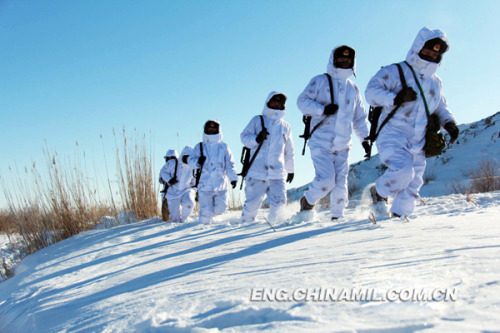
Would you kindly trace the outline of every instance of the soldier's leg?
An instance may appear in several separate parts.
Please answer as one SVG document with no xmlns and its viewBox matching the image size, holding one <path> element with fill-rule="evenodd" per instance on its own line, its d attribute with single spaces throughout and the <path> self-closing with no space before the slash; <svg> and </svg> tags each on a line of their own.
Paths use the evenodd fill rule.
<svg viewBox="0 0 500 333">
<path fill-rule="evenodd" d="M 425 171 L 426 163 L 425 154 L 422 150 L 422 152 L 413 155 L 413 171 L 414 176 L 412 180 L 406 188 L 401 191 L 395 196 L 391 209 L 392 212 L 402 216 L 408 215 L 412 213 L 415 207 L 415 203 L 419 198 L 419 191 L 423 183 L 423 175 Z"/>
<path fill-rule="evenodd" d="M 198 191 L 198 197 L 200 209 L 199 214 L 199 219 L 200 223 L 206 224 L 210 224 L 213 216 L 214 206 L 213 192 L 209 191 Z"/>
<path fill-rule="evenodd" d="M 220 215 L 226 211 L 228 206 L 227 203 L 227 190 L 222 190 L 224 191 L 220 191 L 214 192 L 213 203 L 213 210 L 214 216 Z"/>
<path fill-rule="evenodd" d="M 334 155 L 329 151 L 322 149 L 311 150 L 311 154 L 315 170 L 315 176 L 308 190 L 304 194 L 307 201 L 311 206 L 315 204 L 331 191 L 335 184 Z"/>
<path fill-rule="evenodd" d="M 279 179 L 275 180 L 269 180 L 269 185 L 268 189 L 267 194 L 270 204 L 270 208 L 268 220 L 272 222 L 275 222 L 282 218 L 287 200 L 286 196 L 285 179 Z"/>
<path fill-rule="evenodd" d="M 348 201 L 348 188 L 347 183 L 349 168 L 349 149 L 347 149 L 342 151 L 335 153 L 334 164 L 336 174 L 335 177 L 335 185 L 331 193 L 330 199 L 331 199 L 330 205 L 331 217 L 342 217 L 344 214 L 344 210 L 347 205 Z"/>
<path fill-rule="evenodd" d="M 245 201 L 242 214 L 242 222 L 250 222 L 254 221 L 262 202 L 267 189 L 267 185 L 265 180 L 254 179 L 252 178 L 246 178 L 245 195 Z"/>
<path fill-rule="evenodd" d="M 376 182 L 376 189 L 378 194 L 383 197 L 395 196 L 402 190 L 406 189 L 415 176 L 414 171 L 412 154 L 406 149 L 400 145 L 386 145 L 379 148 L 379 153 L 381 160 L 388 168 L 383 175 L 378 178 Z"/>
<path fill-rule="evenodd" d="M 169 197 L 167 194 L 168 208 L 169 206 L 170 216 L 170 222 L 174 222 L 178 223 L 181 222 L 180 217 L 180 197 Z"/>
<path fill-rule="evenodd" d="M 181 214 L 182 222 L 186 221 L 187 219 L 191 214 L 194 208 L 195 204 L 195 195 L 194 190 L 190 189 L 183 194 L 181 198 L 181 206 L 182 210 Z"/>
</svg>

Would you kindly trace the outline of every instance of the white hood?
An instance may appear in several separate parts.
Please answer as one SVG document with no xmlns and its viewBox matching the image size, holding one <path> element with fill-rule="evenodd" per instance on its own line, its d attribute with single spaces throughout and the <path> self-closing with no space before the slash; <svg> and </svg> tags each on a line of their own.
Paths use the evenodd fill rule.
<svg viewBox="0 0 500 333">
<path fill-rule="evenodd" d="M 219 126 L 219 132 L 218 134 L 208 135 L 205 133 L 203 133 L 203 142 L 207 144 L 219 143 L 221 142 L 223 137 L 221 129 L 221 125 L 219 121 L 211 119 L 206 122 L 211 121 L 212 121 L 218 124 Z"/>
<path fill-rule="evenodd" d="M 178 154 L 176 150 L 171 149 L 167 151 L 164 157 L 166 158 L 167 157 L 173 157 L 178 158 Z"/>
<path fill-rule="evenodd" d="M 192 153 L 193 149 L 193 147 L 189 146 L 185 146 L 182 151 L 180 156 L 189 155 Z"/>
<path fill-rule="evenodd" d="M 415 70 L 417 72 L 425 77 L 430 77 L 436 72 L 440 65 L 440 63 L 435 63 L 424 60 L 420 58 L 418 54 L 421 50 L 427 41 L 435 38 L 439 38 L 448 44 L 448 41 L 446 36 L 442 31 L 438 30 L 434 30 L 424 27 L 418 33 L 407 55 L 406 60 Z"/>
<path fill-rule="evenodd" d="M 337 69 L 334 65 L 334 53 L 336 49 L 345 45 L 339 45 L 332 50 L 327 67 L 327 73 L 331 75 L 333 78 L 342 79 L 347 79 L 352 76 L 355 75 L 356 63 L 356 58 L 354 58 L 353 63 L 353 67 L 348 69 L 338 68 Z"/>
<path fill-rule="evenodd" d="M 282 94 L 281 95 L 285 96 L 286 100 L 287 99 L 289 98 L 283 93 L 275 91 L 272 91 L 268 96 L 265 102 L 264 107 L 262 113 L 263 115 L 272 119 L 277 120 L 283 119 L 286 113 L 286 105 L 284 110 L 278 110 L 269 108 L 267 105 L 273 96 Z"/>
</svg>

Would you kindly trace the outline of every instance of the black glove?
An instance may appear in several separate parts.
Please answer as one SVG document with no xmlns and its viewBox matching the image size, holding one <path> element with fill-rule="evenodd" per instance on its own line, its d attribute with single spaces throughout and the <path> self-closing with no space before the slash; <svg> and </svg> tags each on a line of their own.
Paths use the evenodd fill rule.
<svg viewBox="0 0 500 333">
<path fill-rule="evenodd" d="M 262 130 L 257 136 L 255 140 L 256 140 L 257 143 L 260 143 L 268 137 L 266 136 L 270 134 L 266 131 L 268 130 Z"/>
<path fill-rule="evenodd" d="M 170 184 L 168 185 L 173 185 L 179 182 L 178 181 L 176 178 L 177 177 L 174 177 L 170 179 L 168 183 Z"/>
<path fill-rule="evenodd" d="M 403 89 L 397 93 L 396 97 L 394 99 L 394 105 L 398 105 L 404 103 L 404 102 L 415 101 L 417 97 L 417 95 L 415 91 L 410 87 L 406 88 L 408 89 Z"/>
<path fill-rule="evenodd" d="M 182 158 L 182 162 L 186 164 L 188 164 L 188 159 L 189 155 L 183 155 Z"/>
<path fill-rule="evenodd" d="M 286 182 L 290 183 L 292 182 L 294 177 L 294 173 L 288 173 L 287 177 Z"/>
<path fill-rule="evenodd" d="M 198 163 L 200 166 L 204 166 L 203 165 L 206 160 L 206 157 L 203 155 L 199 157 L 198 159 Z"/>
<path fill-rule="evenodd" d="M 449 133 L 450 137 L 450 142 L 453 143 L 455 142 L 459 135 L 459 130 L 457 126 L 456 126 L 454 122 L 449 122 L 444 125 L 444 129 Z"/>
<path fill-rule="evenodd" d="M 233 181 L 231 181 L 231 185 L 233 189 L 236 187 L 237 183 L 237 181 L 235 180 Z"/>
<path fill-rule="evenodd" d="M 332 115 L 336 113 L 338 109 L 338 105 L 334 104 L 329 104 L 324 107 L 324 112 L 322 112 L 326 115 Z"/>
<path fill-rule="evenodd" d="M 367 160 L 370 156 L 370 152 L 371 154 L 370 149 L 371 151 L 370 142 L 367 140 L 366 140 L 362 142 L 362 147 L 364 148 L 365 152 L 364 158 L 365 157 Z"/>
</svg>

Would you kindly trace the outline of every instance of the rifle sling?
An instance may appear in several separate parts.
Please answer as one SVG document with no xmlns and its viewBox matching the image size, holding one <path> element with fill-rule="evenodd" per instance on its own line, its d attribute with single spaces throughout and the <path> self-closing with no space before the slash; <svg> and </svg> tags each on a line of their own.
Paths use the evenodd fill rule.
<svg viewBox="0 0 500 333">
<path fill-rule="evenodd" d="M 334 96 L 332 79 L 330 75 L 331 74 L 325 73 L 328 79 L 330 90 L 331 104 L 335 103 L 334 102 Z M 315 125 L 309 135 L 309 139 L 318 127 L 319 128 L 323 123 L 330 115 L 326 115 L 319 123 Z"/>
<path fill-rule="evenodd" d="M 411 65 L 409 65 L 405 60 L 405 63 L 410 69 L 413 75 L 420 92 L 423 99 L 427 117 L 428 117 L 429 120 L 430 114 L 427 102 L 425 97 L 424 92 L 416 75 L 414 70 Z"/>
<path fill-rule="evenodd" d="M 393 116 L 397 110 L 401 107 L 402 103 L 399 103 L 384 120 L 379 127 L 374 137 L 371 141 L 374 142 L 377 138 L 379 134 L 382 129 Z M 400 77 L 401 82 L 403 89 L 407 89 L 407 85 L 406 81 L 401 65 L 398 63 L 394 64 L 397 66 Z"/>
<path fill-rule="evenodd" d="M 246 169 L 247 173 L 253 163 L 264 142 L 265 140 L 265 139 L 261 141 L 254 154 L 251 158 L 249 162 L 249 164 Z M 267 130 L 264 125 L 264 120 L 262 115 L 260 115 L 260 116 L 262 131 L 267 131 Z M 245 175 L 243 176 L 246 176 L 246 172 Z"/>
<path fill-rule="evenodd" d="M 176 157 L 175 162 L 174 176 L 173 178 L 177 180 L 177 174 L 178 164 L 178 160 Z"/>
</svg>

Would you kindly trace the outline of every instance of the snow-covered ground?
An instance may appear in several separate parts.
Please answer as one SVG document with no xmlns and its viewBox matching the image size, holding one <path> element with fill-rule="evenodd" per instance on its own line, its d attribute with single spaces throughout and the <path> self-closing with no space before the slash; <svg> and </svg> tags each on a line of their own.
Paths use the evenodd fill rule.
<svg viewBox="0 0 500 333">
<path fill-rule="evenodd" d="M 3 281 L 9 275 L 9 271 L 11 271 L 15 265 L 24 255 L 21 250 L 22 246 L 19 244 L 21 240 L 20 236 L 16 234 L 4 234 L 0 233 L 0 281 Z"/>
<path fill-rule="evenodd" d="M 442 156 L 429 159 L 421 193 L 423 197 L 410 221 L 380 219 L 375 226 L 368 219 L 370 208 L 367 197 L 367 189 L 384 170 L 376 154 L 371 160 L 351 164 L 349 183 L 352 196 L 345 217 L 338 222 L 330 222 L 327 211 L 317 211 L 316 216 L 299 223 L 293 216 L 299 209 L 297 201 L 309 184 L 287 191 L 292 203 L 287 206 L 287 222 L 277 223 L 275 233 L 263 219 L 268 210 L 262 210 L 256 224 L 238 225 L 240 212 L 227 213 L 218 218 L 215 225 L 205 228 L 195 221 L 182 225 L 171 225 L 155 219 L 130 224 L 125 215 L 103 220 L 101 228 L 80 234 L 26 257 L 16 268 L 16 276 L 0 284 L 0 332 L 129 332 L 268 331 L 287 332 L 378 331 L 409 332 L 425 329 L 437 331 L 500 331 L 500 192 L 474 194 L 472 198 L 452 193 L 451 183 L 469 186 L 472 171 L 483 160 L 490 160 L 500 168 L 500 112 L 474 123 L 460 125 L 461 136 Z M 0 251 L 7 267 L 12 266 L 20 255 L 11 244 L 17 240 L 0 234 Z M 413 291 L 420 301 L 405 301 Z M 428 300 L 420 300 L 434 291 L 438 293 Z M 127 224 L 113 227 L 117 221 Z"/>
<path fill-rule="evenodd" d="M 213 226 L 204 227 L 194 222 L 174 226 L 154 219 L 108 229 L 85 232 L 28 256 L 16 267 L 16 276 L 0 284 L 0 332 L 177 332 L 258 331 L 295 332 L 379 331 L 410 332 L 425 329 L 432 331 L 491 331 L 500 329 L 500 191 L 475 195 L 469 203 L 464 195 L 424 198 L 408 222 L 400 220 L 380 220 L 375 226 L 367 218 L 369 207 L 364 201 L 352 201 L 345 217 L 338 222 L 330 222 L 326 211 L 319 211 L 311 221 L 288 225 L 284 223 L 277 224 L 275 233 L 260 215 L 256 224 L 237 226 L 240 212 L 227 213 L 219 217 Z M 439 298 L 429 301 L 383 301 L 385 296 L 401 292 L 401 299 L 414 288 L 417 292 L 435 290 L 450 291 L 457 300 Z M 304 293 L 315 288 L 344 290 L 340 301 L 314 301 L 314 297 L 303 299 Z M 255 300 L 262 291 L 280 290 L 279 297 L 294 295 L 296 300 L 272 301 L 250 301 L 253 287 Z M 354 301 L 347 295 L 353 291 L 376 290 L 370 299 Z M 292 203 L 288 212 L 290 216 L 298 210 L 298 203 Z"/>
</svg>

